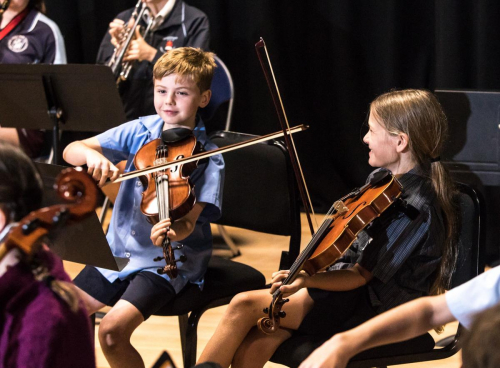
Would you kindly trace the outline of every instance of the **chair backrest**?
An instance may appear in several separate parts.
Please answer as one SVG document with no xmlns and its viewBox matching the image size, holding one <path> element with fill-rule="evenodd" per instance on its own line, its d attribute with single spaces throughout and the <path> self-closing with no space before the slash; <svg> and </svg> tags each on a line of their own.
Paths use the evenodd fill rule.
<svg viewBox="0 0 500 368">
<path fill-rule="evenodd" d="M 222 208 L 222 216 L 216 223 L 231 226 L 278 235 L 291 236 L 290 253 L 290 259 L 294 260 L 298 255 L 300 247 L 300 212 L 295 181 L 288 154 L 281 141 L 272 140 L 236 150 L 224 154 L 225 168 L 226 166 Z M 213 142 L 220 147 L 242 142 L 255 137 L 251 135 L 224 131 L 213 132 L 210 137 Z"/>
<path fill-rule="evenodd" d="M 460 231 L 456 269 L 453 274 L 451 287 L 459 286 L 480 274 L 484 269 L 484 243 L 483 245 L 484 238 L 481 233 L 482 209 L 480 198 L 477 192 L 469 186 L 461 183 L 457 183 L 457 188 L 459 192 L 459 200 L 461 212 Z"/>
<path fill-rule="evenodd" d="M 234 98 L 234 87 L 231 75 L 228 68 L 220 58 L 216 55 L 214 55 L 214 59 L 217 66 L 215 69 L 213 79 L 211 85 L 212 96 L 208 105 L 204 108 L 200 109 L 199 113 L 205 123 L 209 122 L 213 119 L 216 112 L 222 104 L 228 102 L 226 118 L 222 127 L 211 121 L 210 127 L 216 125 L 216 129 L 229 130 L 230 129 L 233 106 Z M 215 129 L 209 129 L 212 131 Z"/>
</svg>

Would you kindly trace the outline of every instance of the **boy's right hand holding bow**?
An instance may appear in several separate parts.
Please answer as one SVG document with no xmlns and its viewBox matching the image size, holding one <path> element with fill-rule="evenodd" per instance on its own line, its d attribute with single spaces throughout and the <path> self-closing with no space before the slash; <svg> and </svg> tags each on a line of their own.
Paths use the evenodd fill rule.
<svg viewBox="0 0 500 368">
<path fill-rule="evenodd" d="M 98 140 L 95 138 L 90 138 L 85 140 L 73 142 L 67 146 L 63 153 L 64 160 L 71 164 L 78 166 L 86 164 L 88 168 L 88 173 L 97 181 L 99 186 L 104 185 L 108 178 L 112 181 L 116 180 L 120 173 L 119 169 L 104 156 Z"/>
</svg>

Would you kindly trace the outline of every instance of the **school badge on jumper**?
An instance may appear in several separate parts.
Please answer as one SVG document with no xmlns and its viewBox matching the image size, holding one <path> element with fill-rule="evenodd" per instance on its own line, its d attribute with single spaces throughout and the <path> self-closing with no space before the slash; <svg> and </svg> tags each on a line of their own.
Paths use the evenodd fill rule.
<svg viewBox="0 0 500 368">
<path fill-rule="evenodd" d="M 16 53 L 20 53 L 26 50 L 29 44 L 29 42 L 27 38 L 23 35 L 16 35 L 11 38 L 8 43 L 8 47 L 11 51 Z"/>
<path fill-rule="evenodd" d="M 165 52 L 173 49 L 174 47 L 174 41 L 178 39 L 178 37 L 172 36 L 168 36 L 163 38 L 164 42 L 165 40 L 165 46 L 162 46 L 160 49 L 161 52 Z"/>
</svg>

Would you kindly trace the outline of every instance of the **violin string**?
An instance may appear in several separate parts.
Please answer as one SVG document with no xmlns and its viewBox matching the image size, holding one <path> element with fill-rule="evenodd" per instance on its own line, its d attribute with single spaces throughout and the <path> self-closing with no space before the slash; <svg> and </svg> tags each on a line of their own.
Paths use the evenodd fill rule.
<svg viewBox="0 0 500 368">
<path fill-rule="evenodd" d="M 290 269 L 289 276 L 282 283 L 287 284 L 290 280 L 296 273 L 296 268 L 300 266 L 304 263 L 305 259 L 311 256 L 307 250 L 309 248 L 316 244 L 317 240 L 323 233 L 330 224 L 326 221 L 328 216 L 332 215 L 335 211 L 335 205 L 332 205 L 329 210 L 324 220 L 319 228 L 315 233 L 312 238 L 305 250 L 303 251 L 292 265 Z"/>
<path fill-rule="evenodd" d="M 313 216 L 316 227 L 318 227 L 318 224 L 308 189 L 305 179 L 300 161 L 297 152 L 292 134 L 289 134 L 289 137 L 292 144 L 293 149 L 293 153 L 296 159 L 301 176 L 302 181 L 305 189 L 309 204 L 311 212 Z M 278 87 L 274 72 L 272 66 L 268 52 L 267 48 L 264 43 L 264 49 L 268 62 L 275 86 L 277 94 L 281 107 L 284 117 L 288 132 L 290 128 L 282 100 Z"/>
</svg>

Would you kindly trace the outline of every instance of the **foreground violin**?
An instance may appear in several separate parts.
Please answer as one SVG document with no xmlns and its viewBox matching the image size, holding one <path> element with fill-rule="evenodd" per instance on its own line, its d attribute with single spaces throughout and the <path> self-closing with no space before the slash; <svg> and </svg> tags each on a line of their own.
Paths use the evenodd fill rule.
<svg viewBox="0 0 500 368">
<path fill-rule="evenodd" d="M 41 242 L 50 232 L 60 228 L 64 225 L 79 221 L 94 211 L 98 203 L 98 189 L 96 184 L 92 178 L 80 168 L 69 168 L 62 171 L 56 180 L 54 188 L 60 197 L 69 203 L 56 205 L 37 210 L 32 212 L 25 217 L 18 223 L 11 227 L 6 239 L 0 246 L 0 259 L 11 249 L 16 248 L 20 250 L 29 260 L 32 255 L 36 253 L 39 248 Z"/>
<path fill-rule="evenodd" d="M 291 284 L 302 270 L 311 276 L 318 272 L 323 270 L 338 260 L 354 241 L 359 233 L 393 204 L 401 195 L 402 187 L 396 178 L 387 171 L 378 171 L 370 181 L 362 187 L 353 191 L 334 203 L 317 232 L 316 232 L 307 246 L 293 264 L 287 277 L 282 284 L 286 285 Z M 280 319 L 286 316 L 285 312 L 281 310 L 283 305 L 290 300 L 284 298 L 279 288 L 273 294 L 272 302 L 269 307 L 263 310 L 269 316 L 260 319 L 257 323 L 260 330 L 267 334 L 275 333 L 280 325 Z"/>
<path fill-rule="evenodd" d="M 197 168 L 197 161 L 185 164 L 179 164 L 148 174 L 139 177 L 145 190 L 142 194 L 143 198 L 140 207 L 142 212 L 148 219 L 150 223 L 155 224 L 169 217 L 172 223 L 186 215 L 193 207 L 196 201 L 194 187 L 189 178 L 190 174 Z M 138 151 L 134 158 L 134 164 L 137 169 L 142 169 L 167 163 L 175 163 L 179 160 L 202 152 L 202 148 L 190 129 L 184 128 L 174 128 L 162 132 L 162 137 L 146 144 Z M 171 278 L 177 277 L 178 273 L 176 262 L 187 260 L 183 254 L 178 260 L 175 259 L 174 250 L 182 249 L 182 244 L 173 250 L 169 238 L 166 236 L 162 244 L 163 252 L 163 257 L 156 257 L 155 261 L 165 260 L 166 266 L 157 270 L 159 274 L 166 274 Z"/>
</svg>

